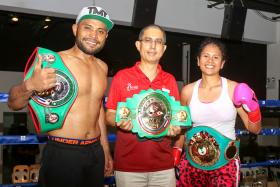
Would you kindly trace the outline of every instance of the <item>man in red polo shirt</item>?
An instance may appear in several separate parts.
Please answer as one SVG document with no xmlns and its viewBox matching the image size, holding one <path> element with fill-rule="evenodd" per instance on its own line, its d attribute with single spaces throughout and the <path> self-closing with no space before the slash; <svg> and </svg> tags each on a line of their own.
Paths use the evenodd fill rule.
<svg viewBox="0 0 280 187">
<path fill-rule="evenodd" d="M 179 134 L 181 130 L 180 127 L 171 126 L 166 137 L 155 139 L 150 139 L 140 138 L 131 132 L 132 124 L 130 121 L 115 123 L 116 111 L 118 102 L 124 102 L 135 94 L 138 94 L 141 90 L 158 89 L 167 92 L 177 100 L 179 100 L 179 93 L 177 84 L 174 76 L 162 70 L 159 62 L 167 46 L 165 45 L 166 39 L 165 31 L 160 27 L 156 25 L 149 25 L 141 30 L 138 41 L 136 41 L 135 45 L 141 56 L 141 61 L 139 61 L 132 67 L 121 70 L 113 78 L 109 93 L 107 104 L 106 119 L 108 124 L 118 127 L 114 158 L 115 170 L 115 174 L 117 186 L 124 187 L 156 186 L 163 187 L 175 187 L 175 180 L 174 165 L 180 157 L 181 150 L 177 148 L 172 148 L 171 138 Z M 173 156 L 174 152 L 177 156 Z"/>
</svg>

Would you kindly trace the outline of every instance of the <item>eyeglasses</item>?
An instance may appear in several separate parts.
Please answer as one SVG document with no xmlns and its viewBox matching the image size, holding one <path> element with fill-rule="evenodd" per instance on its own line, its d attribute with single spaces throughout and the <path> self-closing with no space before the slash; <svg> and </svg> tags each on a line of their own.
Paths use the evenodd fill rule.
<svg viewBox="0 0 280 187">
<path fill-rule="evenodd" d="M 138 40 L 142 42 L 146 45 L 153 45 L 151 44 L 155 43 L 155 45 L 161 46 L 159 45 L 163 45 L 166 43 L 161 39 L 154 39 L 147 37 L 148 38 L 144 38 L 140 40 Z"/>
</svg>

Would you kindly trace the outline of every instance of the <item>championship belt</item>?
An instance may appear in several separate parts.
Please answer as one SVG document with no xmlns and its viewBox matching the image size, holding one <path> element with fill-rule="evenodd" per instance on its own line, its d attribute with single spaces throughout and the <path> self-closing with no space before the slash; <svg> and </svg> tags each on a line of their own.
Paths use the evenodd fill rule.
<svg viewBox="0 0 280 187">
<path fill-rule="evenodd" d="M 181 126 L 185 128 L 191 127 L 191 119 L 189 107 L 180 105 L 180 102 L 176 101 L 174 97 L 171 96 L 166 92 L 159 90 L 148 89 L 150 90 L 143 90 L 138 94 L 134 94 L 133 97 L 126 99 L 126 102 L 119 102 L 117 107 L 116 116 L 116 122 L 132 120 L 131 121 L 133 125 L 132 132 L 137 133 L 140 138 L 157 138 L 161 137 L 166 136 L 171 124 L 174 126 Z"/>
<path fill-rule="evenodd" d="M 186 153 L 186 157 L 190 164 L 195 167 L 204 170 L 212 170 L 217 169 L 227 164 L 231 160 L 235 158 L 239 155 L 239 149 L 240 143 L 239 139 L 237 140 L 231 140 L 212 128 L 205 126 L 197 126 L 189 130 L 186 134 L 186 142 L 187 148 Z"/>
<path fill-rule="evenodd" d="M 32 76 L 35 66 L 38 62 L 38 54 L 42 56 L 42 68 L 54 68 L 56 75 L 56 86 L 50 89 L 40 92 L 35 91 L 32 95 L 28 105 L 35 128 L 38 133 L 42 132 L 46 132 L 57 129 L 62 128 L 65 119 L 73 103 L 77 96 L 78 87 L 77 83 L 75 79 L 69 70 L 62 61 L 60 57 L 57 53 L 47 49 L 37 47 L 29 59 L 25 67 L 24 80 L 28 79 Z M 33 60 L 33 62 L 29 67 L 29 63 Z"/>
</svg>

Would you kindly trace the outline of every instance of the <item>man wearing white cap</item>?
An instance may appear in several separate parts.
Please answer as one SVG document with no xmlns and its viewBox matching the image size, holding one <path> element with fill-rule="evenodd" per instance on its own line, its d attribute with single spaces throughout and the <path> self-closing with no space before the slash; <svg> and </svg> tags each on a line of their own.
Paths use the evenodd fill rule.
<svg viewBox="0 0 280 187">
<path fill-rule="evenodd" d="M 35 51 L 34 60 L 29 68 L 27 64 L 24 81 L 20 84 L 11 88 L 8 104 L 11 109 L 16 110 L 20 110 L 28 105 L 34 122 L 35 127 L 38 133 L 47 133 L 49 138 L 42 157 L 39 179 L 39 186 L 61 187 L 65 186 L 70 187 L 85 186 L 104 187 L 104 172 L 112 172 L 112 159 L 109 150 L 106 129 L 104 122 L 104 111 L 102 103 L 102 99 L 107 85 L 107 65 L 94 55 L 103 48 L 109 31 L 113 28 L 113 24 L 105 10 L 100 7 L 94 6 L 89 7 L 84 7 L 79 14 L 72 28 L 75 38 L 75 44 L 72 48 L 57 53 L 43 48 L 37 48 Z"/>
</svg>

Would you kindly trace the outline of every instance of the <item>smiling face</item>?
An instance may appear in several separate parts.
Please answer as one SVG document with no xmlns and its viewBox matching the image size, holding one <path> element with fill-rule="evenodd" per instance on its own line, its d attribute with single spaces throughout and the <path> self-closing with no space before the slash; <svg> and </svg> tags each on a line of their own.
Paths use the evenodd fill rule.
<svg viewBox="0 0 280 187">
<path fill-rule="evenodd" d="M 104 47 L 105 43 L 108 33 L 106 27 L 104 23 L 98 20 L 90 19 L 86 19 L 82 21 L 77 25 L 75 23 L 73 26 L 73 32 L 76 37 L 76 44 L 79 49 L 85 53 L 89 55 L 93 55 L 99 52 Z"/>
<path fill-rule="evenodd" d="M 204 46 L 204 47 L 201 51 L 200 55 L 197 58 L 197 64 L 200 68 L 203 74 L 208 75 L 215 75 L 219 74 L 220 70 L 223 68 L 225 61 L 223 58 L 223 56 L 222 52 L 218 46 L 214 44 L 210 43 L 210 44 Z"/>
<path fill-rule="evenodd" d="M 141 62 L 152 63 L 159 63 L 159 61 L 163 54 L 166 49 L 164 33 L 158 28 L 154 26 L 152 26 L 145 29 L 140 39 L 135 43 L 136 47 L 140 54 L 141 58 Z"/>
</svg>

